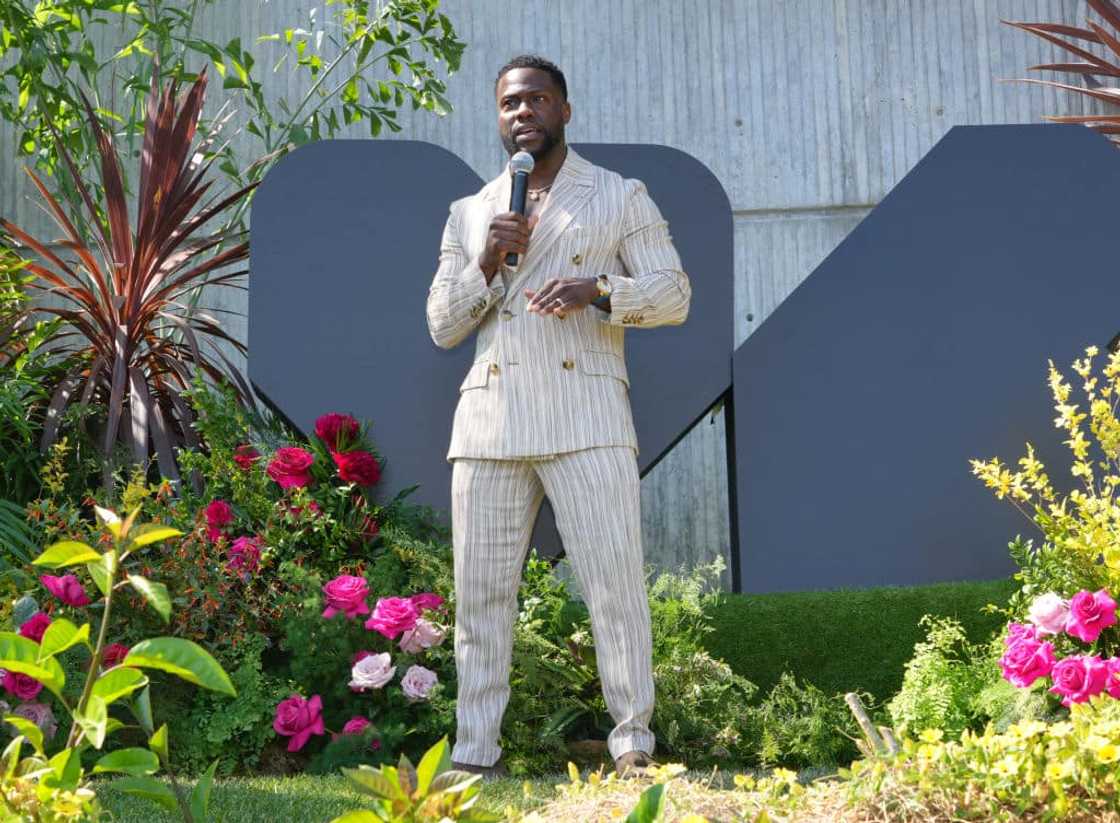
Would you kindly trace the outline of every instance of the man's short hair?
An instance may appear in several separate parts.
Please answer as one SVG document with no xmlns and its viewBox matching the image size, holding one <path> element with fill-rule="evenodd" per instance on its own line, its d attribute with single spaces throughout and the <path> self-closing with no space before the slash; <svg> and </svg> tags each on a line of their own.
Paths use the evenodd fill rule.
<svg viewBox="0 0 1120 823">
<path fill-rule="evenodd" d="M 566 82 L 563 72 L 552 62 L 540 56 L 531 54 L 524 54 L 515 57 L 499 69 L 495 82 L 495 93 L 500 79 L 508 72 L 514 69 L 537 69 L 548 73 L 560 91 L 564 100 L 567 101 L 568 95 Z"/>
</svg>

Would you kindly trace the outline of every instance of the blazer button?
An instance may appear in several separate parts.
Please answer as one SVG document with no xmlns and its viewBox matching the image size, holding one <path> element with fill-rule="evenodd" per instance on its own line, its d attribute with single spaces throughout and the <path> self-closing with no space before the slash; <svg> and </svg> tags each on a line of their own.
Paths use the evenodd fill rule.
<svg viewBox="0 0 1120 823">
<path fill-rule="evenodd" d="M 570 370 L 574 368 L 574 363 L 571 359 L 567 359 L 562 362 L 563 369 Z"/>
<path fill-rule="evenodd" d="M 575 265 L 581 265 L 582 261 L 582 256 L 578 253 L 571 258 L 571 262 Z"/>
<path fill-rule="evenodd" d="M 491 374 L 499 374 L 499 367 L 497 363 L 492 363 L 489 370 Z"/>
<path fill-rule="evenodd" d="M 508 310 L 502 310 L 501 314 L 502 320 L 509 320 L 514 316 L 512 312 Z"/>
</svg>

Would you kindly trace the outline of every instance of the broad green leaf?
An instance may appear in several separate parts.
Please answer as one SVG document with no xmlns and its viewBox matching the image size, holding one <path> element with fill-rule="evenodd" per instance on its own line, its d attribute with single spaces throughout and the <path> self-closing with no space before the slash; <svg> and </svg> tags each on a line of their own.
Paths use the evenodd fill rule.
<svg viewBox="0 0 1120 823">
<path fill-rule="evenodd" d="M 650 787 L 643 792 L 637 804 L 626 819 L 626 823 L 654 823 L 662 819 L 665 784 L 659 783 Z"/>
<path fill-rule="evenodd" d="M 164 764 L 169 763 L 168 727 L 164 723 L 149 739 L 149 748 L 156 753 Z"/>
<path fill-rule="evenodd" d="M 43 683 L 45 687 L 61 699 L 65 678 L 62 668 L 53 657 L 39 662 L 39 644 L 12 632 L 0 632 L 0 668 L 28 675 Z"/>
<path fill-rule="evenodd" d="M 395 779 L 396 769 L 392 767 L 384 767 L 380 770 L 367 766 L 360 766 L 356 768 L 343 768 L 342 772 L 358 791 L 379 798 L 391 799 L 405 797 L 397 783 L 385 773 L 390 773 Z"/>
<path fill-rule="evenodd" d="M 200 646 L 191 641 L 179 638 L 162 637 L 142 641 L 134 645 L 121 665 L 145 668 L 152 668 L 168 672 L 197 685 L 235 697 L 236 691 L 228 676 L 217 661 Z"/>
<path fill-rule="evenodd" d="M 117 718 L 110 716 L 108 719 L 106 727 L 106 736 L 107 738 L 112 735 L 116 731 L 125 727 L 126 724 Z"/>
<path fill-rule="evenodd" d="M 20 752 L 22 744 L 25 739 L 23 736 L 16 736 L 12 740 L 5 748 L 2 757 L 5 779 L 11 778 L 20 761 Z"/>
<path fill-rule="evenodd" d="M 146 686 L 149 679 L 139 670 L 118 665 L 102 673 L 95 682 L 91 691 L 91 695 L 98 696 L 107 706 L 122 697 L 132 693 L 137 689 Z"/>
<path fill-rule="evenodd" d="M 142 729 L 149 735 L 153 733 L 154 725 L 150 701 L 150 686 L 146 686 L 130 704 L 130 709 L 138 721 Z"/>
<path fill-rule="evenodd" d="M 94 748 L 100 749 L 104 743 L 107 732 L 107 705 L 103 699 L 91 695 L 86 705 L 84 713 L 79 714 L 76 710 L 74 716 L 75 722 L 81 727 L 86 738 Z"/>
<path fill-rule="evenodd" d="M 2 719 L 17 729 L 18 733 L 23 735 L 32 745 L 37 752 L 43 754 L 43 734 L 41 729 L 33 722 L 23 717 L 15 715 L 7 715 Z"/>
<path fill-rule="evenodd" d="M 214 776 L 219 760 L 215 759 L 205 773 L 199 780 L 191 794 L 189 804 L 192 816 L 199 821 L 204 821 L 208 819 L 208 809 Z"/>
<path fill-rule="evenodd" d="M 151 606 L 163 619 L 165 623 L 170 621 L 171 603 L 167 588 L 164 584 L 151 581 L 139 575 L 129 575 L 128 579 L 133 588 L 144 597 Z"/>
<path fill-rule="evenodd" d="M 106 551 L 97 561 L 87 563 L 86 567 L 91 577 L 103 595 L 107 594 L 117 567 L 117 556 L 116 549 Z"/>
<path fill-rule="evenodd" d="M 99 560 L 102 555 L 86 544 L 78 541 L 61 541 L 51 545 L 33 561 L 34 565 L 56 568 Z"/>
<path fill-rule="evenodd" d="M 437 774 L 451 768 L 451 759 L 446 736 L 442 738 L 425 753 L 416 769 L 418 795 L 422 797 L 427 794 L 432 781 Z"/>
<path fill-rule="evenodd" d="M 439 773 L 432 781 L 429 787 L 429 793 L 445 792 L 452 793 L 461 792 L 482 779 L 481 775 L 453 769 Z"/>
<path fill-rule="evenodd" d="M 95 505 L 94 509 L 97 516 L 113 535 L 115 537 L 119 538 L 121 534 L 121 523 L 120 519 L 115 512 Z"/>
<path fill-rule="evenodd" d="M 93 769 L 93 773 L 119 772 L 135 776 L 154 774 L 159 768 L 159 761 L 156 755 L 147 749 L 135 747 L 113 751 L 99 759 Z"/>
<path fill-rule="evenodd" d="M 172 537 L 181 536 L 183 532 L 176 529 L 158 524 L 148 524 L 138 529 L 136 535 L 131 542 L 129 548 L 134 549 L 140 548 Z"/>
<path fill-rule="evenodd" d="M 369 810 L 356 810 L 348 812 L 341 816 L 335 818 L 329 823 L 381 823 L 382 819 Z"/>
<path fill-rule="evenodd" d="M 131 776 L 118 779 L 111 784 L 115 790 L 150 800 L 171 812 L 175 812 L 178 807 L 175 795 L 169 787 L 154 778 L 148 777 Z"/>
<path fill-rule="evenodd" d="M 48 761 L 54 773 L 45 775 L 41 780 L 42 785 L 52 788 L 58 788 L 72 791 L 76 789 L 81 779 L 82 771 L 80 754 L 76 748 L 67 748 L 59 752 Z"/>
<path fill-rule="evenodd" d="M 79 628 L 64 618 L 56 618 L 47 628 L 40 643 L 39 658 L 40 663 L 79 643 L 84 643 L 89 647 L 89 637 L 90 629 L 89 624 L 84 624 Z"/>
</svg>

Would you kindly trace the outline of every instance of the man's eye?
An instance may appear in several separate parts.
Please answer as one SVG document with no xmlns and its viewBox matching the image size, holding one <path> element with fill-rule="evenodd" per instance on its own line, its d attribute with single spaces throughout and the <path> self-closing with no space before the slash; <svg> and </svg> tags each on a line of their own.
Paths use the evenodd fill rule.
<svg viewBox="0 0 1120 823">
<path fill-rule="evenodd" d="M 535 95 L 532 99 L 536 102 L 543 102 L 546 98 L 542 95 Z"/>
</svg>

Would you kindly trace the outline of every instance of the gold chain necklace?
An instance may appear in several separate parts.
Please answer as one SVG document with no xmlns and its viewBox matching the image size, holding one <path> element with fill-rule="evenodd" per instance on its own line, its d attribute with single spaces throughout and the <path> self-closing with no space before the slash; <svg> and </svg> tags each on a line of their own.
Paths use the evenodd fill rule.
<svg viewBox="0 0 1120 823">
<path fill-rule="evenodd" d="M 529 189 L 527 193 L 530 200 L 535 201 L 540 200 L 541 196 L 549 191 L 553 184 L 548 184 L 550 185 L 536 189 Z"/>
</svg>

